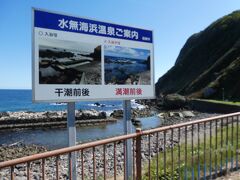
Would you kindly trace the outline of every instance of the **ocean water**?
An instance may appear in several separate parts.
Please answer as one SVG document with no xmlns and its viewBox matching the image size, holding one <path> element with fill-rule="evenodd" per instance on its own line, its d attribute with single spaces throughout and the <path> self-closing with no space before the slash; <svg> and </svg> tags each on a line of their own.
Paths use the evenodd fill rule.
<svg viewBox="0 0 240 180">
<path fill-rule="evenodd" d="M 68 146 L 68 132 L 67 128 L 53 128 L 49 129 L 26 129 L 14 131 L 0 131 L 0 145 L 6 145 L 11 144 L 17 142 L 21 142 L 28 145 L 33 144 L 44 146 L 52 150 L 55 149 L 66 147 Z M 124 134 L 124 122 L 121 118 L 115 123 L 104 124 L 98 126 L 76 127 L 76 139 L 77 143 L 82 143 L 107 138 Z M 149 129 L 157 127 L 161 125 L 161 121 L 158 117 L 154 116 L 152 117 L 140 118 L 142 125 L 141 129 Z M 136 132 L 136 127 L 132 126 L 132 132 Z"/>
<path fill-rule="evenodd" d="M 148 71 L 147 65 L 145 60 L 135 59 L 119 57 L 105 56 L 105 62 L 104 66 L 105 70 L 105 78 L 106 84 L 107 84 L 113 81 L 112 78 L 116 79 L 117 83 L 120 84 L 124 83 L 125 80 L 131 75 L 135 75 L 143 72 Z"/>
<path fill-rule="evenodd" d="M 31 144 L 42 145 L 51 149 L 56 149 L 66 147 L 68 146 L 68 133 L 67 128 L 53 128 L 49 129 L 28 129 L 16 130 L 0 131 L 0 145 L 6 144 L 11 144 L 17 142 L 21 142 L 25 144 Z M 11 111 L 31 111 L 38 112 L 42 111 L 59 110 L 65 110 L 67 109 L 66 105 L 53 104 L 49 103 L 41 103 L 33 104 L 31 100 L 31 90 L 0 90 L 0 112 Z M 111 123 L 98 126 L 77 127 L 76 132 L 77 138 L 77 142 L 85 142 L 124 134 L 124 122 L 121 118 L 115 123 Z M 122 101 L 97 101 L 105 107 L 98 107 L 93 104 L 97 102 L 84 102 L 76 103 L 76 109 L 94 109 L 108 112 L 109 115 L 114 109 L 122 109 Z M 148 129 L 157 127 L 161 125 L 161 120 L 156 115 L 151 117 L 143 118 L 139 118 L 142 124 L 142 129 Z M 132 107 L 137 107 L 141 108 L 142 107 L 133 101 L 132 102 Z M 132 132 L 135 132 L 135 128 L 136 127 L 132 126 Z"/>
<path fill-rule="evenodd" d="M 1 99 L 0 106 L 0 112 L 4 112 L 8 111 L 12 112 L 17 111 L 31 111 L 35 112 L 50 111 L 55 111 L 64 110 L 68 109 L 66 103 L 57 104 L 55 103 L 32 103 L 32 91 L 30 90 L 0 90 L 0 101 Z M 87 102 L 77 102 L 76 105 L 76 109 L 83 109 L 81 110 L 90 109 L 95 109 L 101 111 L 111 112 L 115 109 L 121 109 L 122 107 L 122 101 L 91 101 Z M 98 103 L 102 105 L 101 107 L 95 105 L 95 103 Z M 138 104 L 132 103 L 135 108 Z"/>
</svg>

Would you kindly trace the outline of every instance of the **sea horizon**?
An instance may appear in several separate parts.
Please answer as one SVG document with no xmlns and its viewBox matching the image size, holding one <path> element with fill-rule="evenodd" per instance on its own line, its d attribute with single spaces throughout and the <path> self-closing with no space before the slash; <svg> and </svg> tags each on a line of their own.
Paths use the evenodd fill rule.
<svg viewBox="0 0 240 180">
<path fill-rule="evenodd" d="M 58 103 L 51 102 L 47 103 L 34 103 L 32 100 L 32 89 L 0 89 L 0 97 L 1 101 L 0 106 L 0 112 L 18 112 L 22 111 L 29 112 L 33 112 L 54 111 L 65 111 L 67 110 L 67 106 L 66 102 Z M 94 101 L 81 101 L 75 102 L 76 104 L 76 110 L 91 110 L 91 109 L 99 111 L 103 111 L 107 113 L 108 116 L 109 114 L 115 110 L 123 109 L 122 108 L 122 100 L 117 100 L 101 101 L 98 100 Z M 142 108 L 142 105 L 137 104 L 135 101 L 131 101 L 132 103 L 132 107 L 135 108 Z"/>
</svg>

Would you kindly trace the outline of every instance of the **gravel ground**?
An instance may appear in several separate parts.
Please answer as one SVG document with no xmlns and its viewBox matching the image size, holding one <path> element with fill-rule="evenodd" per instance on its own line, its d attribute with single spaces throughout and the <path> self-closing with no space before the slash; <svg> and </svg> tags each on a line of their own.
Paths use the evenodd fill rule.
<svg viewBox="0 0 240 180">
<path fill-rule="evenodd" d="M 232 172 L 228 174 L 225 176 L 217 178 L 216 180 L 240 180 L 240 171 L 235 171 L 237 172 Z"/>
<path fill-rule="evenodd" d="M 218 114 L 199 113 L 195 112 L 196 116 L 191 118 L 172 117 L 164 122 L 164 124 L 169 124 L 180 123 L 186 121 L 190 121 L 198 119 L 206 118 L 208 117 L 215 116 Z M 84 150 L 84 174 L 91 178 L 91 174 L 93 173 L 92 163 L 92 149 Z M 96 173 L 97 177 L 102 176 L 103 170 L 103 152 L 102 147 L 98 147 L 100 148 L 96 148 L 95 154 L 96 158 Z M 109 177 L 113 176 L 113 144 L 109 144 L 107 147 L 106 157 L 107 165 L 107 173 Z M 117 160 L 117 174 L 120 175 L 123 173 L 123 145 L 120 141 L 117 144 L 116 158 Z M 163 142 L 163 138 L 160 134 L 159 141 L 159 147 L 160 148 L 156 149 L 156 137 L 151 135 L 151 150 L 150 148 L 151 153 L 150 155 L 151 157 L 155 156 L 157 152 L 164 151 Z M 50 179 L 54 178 L 55 172 L 55 159 L 47 159 L 46 164 L 46 178 Z M 59 170 L 60 168 L 60 179 L 67 179 L 67 164 L 68 164 L 67 160 L 67 156 L 61 156 L 59 161 L 60 163 Z M 142 155 L 143 161 L 147 161 L 149 159 L 148 146 L 148 140 L 146 136 L 142 139 Z M 35 162 L 32 166 L 32 171 L 33 171 L 32 175 L 33 179 L 41 179 L 41 173 L 40 162 Z M 18 178 L 26 178 L 26 165 L 17 165 L 14 170 L 14 171 Z M 166 148 L 168 148 L 177 144 L 178 144 L 177 133 L 175 132 L 173 137 L 173 141 L 171 140 L 170 133 L 167 133 L 166 138 Z M 15 154 L 18 154 L 18 158 L 20 151 L 15 150 L 16 153 L 9 151 L 11 149 L 14 147 L 9 147 L 9 149 L 5 147 L 4 152 L 0 153 L 14 158 Z M 6 179 L 7 174 L 9 174 L 9 170 L 0 171 L 0 179 Z M 81 170 L 81 161 L 80 154 L 78 154 L 78 169 Z M 21 152 L 25 152 L 27 147 L 23 147 Z M 81 172 L 79 170 L 78 175 L 81 176 Z M 201 128 L 200 134 L 204 130 Z M 187 130 L 190 132 L 191 128 Z M 181 134 L 185 132 L 181 131 Z M 45 151 L 44 149 L 41 151 Z M 4 159 L 4 157 L 1 158 Z"/>
</svg>

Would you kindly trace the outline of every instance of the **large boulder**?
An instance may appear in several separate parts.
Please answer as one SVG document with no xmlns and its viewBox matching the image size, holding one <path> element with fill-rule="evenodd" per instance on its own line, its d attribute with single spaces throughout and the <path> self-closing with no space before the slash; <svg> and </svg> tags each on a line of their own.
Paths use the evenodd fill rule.
<svg viewBox="0 0 240 180">
<path fill-rule="evenodd" d="M 94 110 L 85 110 L 83 111 L 79 110 L 79 112 L 77 114 L 78 119 L 84 119 L 82 120 L 91 119 L 106 119 L 107 117 L 107 116 L 106 112 L 101 112 Z"/>
<path fill-rule="evenodd" d="M 186 105 L 186 101 L 187 102 L 185 97 L 181 95 L 177 94 L 169 94 L 165 96 L 163 100 L 163 106 L 168 109 L 176 109 L 184 107 Z"/>
<path fill-rule="evenodd" d="M 123 116 L 123 110 L 114 110 L 110 115 L 110 117 L 117 118 L 122 118 Z"/>
<path fill-rule="evenodd" d="M 64 52 L 60 51 L 55 51 L 47 49 L 48 50 L 40 50 L 39 52 L 39 56 L 43 58 L 67 58 L 74 57 L 74 53 L 66 51 L 65 49 Z"/>
<path fill-rule="evenodd" d="M 94 50 L 94 52 L 89 55 L 95 60 L 93 61 L 101 61 L 101 46 L 97 46 Z"/>
<path fill-rule="evenodd" d="M 152 114 L 150 108 L 149 109 L 146 105 L 146 108 L 140 109 L 137 108 L 135 109 L 132 108 L 131 111 L 131 116 L 132 118 L 147 117 L 152 116 Z M 123 114 L 124 114 L 123 110 L 115 110 L 110 114 L 110 118 L 111 117 L 118 119 L 123 118 Z"/>
<path fill-rule="evenodd" d="M 190 111 L 183 111 L 182 113 L 185 118 L 190 118 L 195 117 L 194 113 Z"/>
</svg>

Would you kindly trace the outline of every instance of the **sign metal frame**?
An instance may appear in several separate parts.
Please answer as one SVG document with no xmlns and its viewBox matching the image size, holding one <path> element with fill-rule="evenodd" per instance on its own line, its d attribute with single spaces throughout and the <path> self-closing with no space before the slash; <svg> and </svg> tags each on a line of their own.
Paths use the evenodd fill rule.
<svg viewBox="0 0 240 180">
<path fill-rule="evenodd" d="M 142 99 L 154 99 L 155 97 L 155 88 L 154 67 L 154 35 L 153 30 L 144 29 L 133 26 L 122 25 L 110 22 L 96 20 L 91 18 L 87 18 L 78 16 L 74 16 L 70 14 L 64 13 L 60 13 L 58 12 L 45 10 L 36 8 L 32 8 L 32 62 L 32 98 L 33 102 L 72 102 L 81 101 L 112 100 L 121 100 Z M 106 97 L 102 96 L 97 98 L 95 97 L 78 97 L 70 99 L 62 97 L 60 98 L 43 99 L 39 99 L 39 97 L 36 97 L 37 95 L 36 91 L 39 86 L 39 82 L 40 81 L 36 82 L 36 74 L 39 69 L 36 69 L 36 64 L 37 62 L 35 53 L 36 51 L 35 28 L 36 28 L 34 24 L 35 23 L 35 19 L 34 15 L 35 11 L 40 11 L 68 16 L 73 17 L 85 19 L 95 21 L 117 25 L 134 28 L 142 30 L 151 31 L 152 33 L 152 37 L 151 41 L 152 47 L 153 48 L 149 49 L 151 54 L 150 61 L 150 78 L 151 83 L 148 85 L 123 85 L 125 84 L 111 85 L 104 84 L 98 85 L 91 85 L 77 84 L 78 87 L 91 87 L 95 86 L 95 88 L 107 88 L 111 86 L 114 88 L 127 88 L 131 87 L 133 88 L 148 87 L 152 89 L 150 95 L 149 94 L 139 95 L 141 96 L 134 95 L 132 98 L 130 95 L 126 97 L 127 96 L 111 97 Z M 57 86 L 64 88 L 65 87 L 69 87 L 69 84 L 58 84 Z M 56 84 L 48 84 L 46 85 L 40 85 L 43 86 L 47 86 L 49 87 L 56 86 Z M 120 41 L 125 41 L 125 40 L 130 42 L 133 41 L 131 39 L 127 40 L 120 39 Z M 104 38 L 111 39 L 111 37 L 102 37 Z M 136 47 L 129 47 L 132 48 L 138 48 Z M 101 58 L 103 62 L 103 57 L 101 57 Z M 101 69 L 103 66 L 105 65 L 101 65 Z M 104 69 L 100 70 L 104 72 Z M 114 38 L 112 39 L 118 39 L 116 38 L 112 37 Z M 139 43 L 143 43 L 145 42 L 141 42 Z M 38 87 L 35 86 L 38 85 Z"/>
<path fill-rule="evenodd" d="M 69 146 L 74 146 L 76 143 L 76 136 L 75 113 L 75 102 L 80 101 L 85 101 L 108 100 L 123 100 L 124 122 L 124 134 L 128 134 L 132 132 L 131 117 L 131 104 L 130 99 L 150 99 L 155 98 L 154 63 L 154 43 L 153 30 L 149 30 L 143 29 L 136 27 L 116 24 L 114 23 L 102 21 L 70 15 L 65 13 L 58 13 L 58 12 L 42 10 L 43 9 L 32 8 L 32 96 L 33 102 L 67 102 L 67 112 L 68 138 Z M 35 11 L 40 11 L 44 12 L 49 13 L 59 14 L 63 16 L 68 16 L 77 18 L 81 18 L 93 21 L 104 23 L 108 23 L 119 26 L 129 27 L 134 29 L 135 28 L 145 31 L 151 31 L 151 43 L 152 47 L 149 49 L 150 55 L 149 53 L 150 61 L 150 85 L 149 85 L 152 89 L 151 95 L 138 96 L 130 97 L 132 96 L 126 97 L 123 96 L 115 98 L 98 97 L 100 98 L 93 97 L 82 99 L 84 98 L 68 99 L 49 99 L 51 100 L 45 99 L 46 100 L 40 99 L 36 99 L 36 57 L 36 49 L 35 44 L 36 46 L 35 21 Z M 125 165 L 126 172 L 125 177 L 126 179 L 131 178 L 132 174 L 132 153 L 131 149 L 132 145 L 132 140 L 127 140 L 125 148 L 126 150 L 127 161 Z M 77 179 L 76 166 L 76 154 L 71 152 L 69 159 L 69 167 L 72 165 L 71 173 L 69 168 L 69 175 L 72 175 L 72 178 L 75 180 Z M 104 59 L 102 53 L 102 48 L 101 50 L 101 68 L 103 69 L 104 66 L 102 60 Z M 118 87 L 124 87 L 127 85 L 112 85 Z M 135 87 L 140 87 L 145 85 L 129 85 Z M 101 74 L 104 78 L 103 70 L 101 70 Z M 40 81 L 38 77 L 38 86 Z M 80 86 L 86 86 L 81 84 L 80 84 Z M 111 38 L 110 36 L 105 38 Z M 38 59 L 39 62 L 39 56 Z M 95 86 L 98 87 L 98 85 Z M 125 40 L 120 40 L 123 41 Z"/>
</svg>

